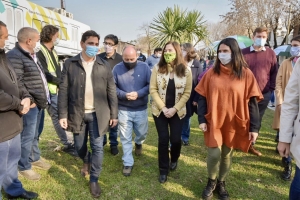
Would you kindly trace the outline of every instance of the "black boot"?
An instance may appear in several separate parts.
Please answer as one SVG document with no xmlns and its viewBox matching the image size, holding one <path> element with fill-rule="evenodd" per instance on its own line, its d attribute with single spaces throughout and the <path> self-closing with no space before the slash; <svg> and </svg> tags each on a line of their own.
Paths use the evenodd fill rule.
<svg viewBox="0 0 300 200">
<path fill-rule="evenodd" d="M 218 179 L 217 184 L 217 185 L 216 189 L 218 193 L 219 197 L 220 200 L 229 200 L 229 195 L 225 187 L 225 181 L 219 181 Z"/>
<path fill-rule="evenodd" d="M 202 196 L 203 200 L 211 200 L 213 196 L 213 191 L 215 190 L 217 182 L 215 181 L 217 180 L 213 180 L 209 178 L 208 177 L 208 182 L 204 190 L 203 189 Z"/>
<path fill-rule="evenodd" d="M 286 181 L 290 181 L 291 180 L 292 168 L 292 163 L 290 162 L 285 162 L 284 170 L 283 171 L 281 175 L 281 178 Z"/>
</svg>

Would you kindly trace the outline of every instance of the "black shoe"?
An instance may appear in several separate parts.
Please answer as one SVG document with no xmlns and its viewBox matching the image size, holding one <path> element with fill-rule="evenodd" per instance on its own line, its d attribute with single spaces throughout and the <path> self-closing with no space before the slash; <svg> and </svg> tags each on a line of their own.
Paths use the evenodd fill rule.
<svg viewBox="0 0 300 200">
<path fill-rule="evenodd" d="M 189 146 L 189 144 L 190 146 L 189 141 L 182 141 L 182 145 L 185 146 Z"/>
<path fill-rule="evenodd" d="M 160 175 L 159 178 L 159 182 L 161 183 L 165 183 L 167 180 L 167 175 Z"/>
<path fill-rule="evenodd" d="M 67 153 L 75 157 L 79 157 L 74 145 L 75 144 L 69 143 L 67 144 L 66 144 L 62 150 L 63 151 L 66 153 Z"/>
<path fill-rule="evenodd" d="M 219 197 L 220 200 L 229 200 L 229 195 L 225 187 L 225 181 L 219 181 L 218 179 L 216 189 L 218 193 Z"/>
<path fill-rule="evenodd" d="M 114 156 L 119 154 L 119 151 L 117 146 L 112 146 L 110 147 L 111 149 L 111 154 Z"/>
<path fill-rule="evenodd" d="M 281 178 L 286 181 L 290 181 L 291 179 L 292 170 L 292 166 L 291 162 L 286 162 L 288 163 L 285 163 L 284 169 L 281 175 Z"/>
<path fill-rule="evenodd" d="M 215 190 L 217 183 L 217 182 L 218 181 L 214 180 L 208 178 L 208 182 L 205 188 L 202 193 L 202 196 L 203 200 L 211 200 L 213 196 L 213 191 Z"/>
<path fill-rule="evenodd" d="M 176 162 L 171 162 L 170 165 L 170 170 L 172 171 L 176 170 L 177 166 L 177 162 L 178 164 L 177 160 Z"/>
<path fill-rule="evenodd" d="M 7 197 L 9 200 L 14 199 L 19 199 L 17 198 L 26 199 L 36 199 L 38 196 L 38 194 L 34 192 L 29 191 L 25 191 L 25 192 L 18 196 L 12 196 L 8 194 L 7 193 Z"/>
</svg>

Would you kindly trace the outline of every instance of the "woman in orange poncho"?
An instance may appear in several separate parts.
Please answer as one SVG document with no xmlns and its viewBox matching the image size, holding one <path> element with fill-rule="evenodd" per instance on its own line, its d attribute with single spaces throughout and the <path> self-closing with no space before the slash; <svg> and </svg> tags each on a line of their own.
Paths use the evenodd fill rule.
<svg viewBox="0 0 300 200">
<path fill-rule="evenodd" d="M 216 188 L 220 199 L 229 199 L 229 195 L 225 188 L 225 178 L 230 169 L 232 157 L 233 149 L 238 149 L 247 152 L 251 143 L 256 141 L 258 135 L 259 123 L 259 112 L 257 102 L 263 98 L 257 83 L 250 69 L 248 69 L 236 40 L 232 38 L 226 38 L 219 43 L 218 50 L 218 57 L 213 68 L 209 69 L 195 89 L 200 95 L 200 99 L 198 103 L 198 109 L 199 127 L 204 133 L 205 143 L 208 148 L 207 168 L 208 170 L 208 183 L 202 194 L 202 199 L 211 199 Z M 219 170 L 219 177 L 216 176 Z"/>
</svg>

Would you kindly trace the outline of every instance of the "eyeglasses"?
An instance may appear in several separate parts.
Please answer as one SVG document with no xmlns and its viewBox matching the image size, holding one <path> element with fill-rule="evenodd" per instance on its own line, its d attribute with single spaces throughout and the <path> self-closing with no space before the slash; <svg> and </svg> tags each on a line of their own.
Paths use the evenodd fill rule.
<svg viewBox="0 0 300 200">
<path fill-rule="evenodd" d="M 103 45 L 107 45 L 111 47 L 116 46 L 114 44 L 106 42 L 103 42 Z"/>
</svg>

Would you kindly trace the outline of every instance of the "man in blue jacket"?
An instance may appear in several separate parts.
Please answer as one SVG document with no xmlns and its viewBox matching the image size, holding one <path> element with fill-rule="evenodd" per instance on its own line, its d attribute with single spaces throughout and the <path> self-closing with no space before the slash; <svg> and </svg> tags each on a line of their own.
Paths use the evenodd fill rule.
<svg viewBox="0 0 300 200">
<path fill-rule="evenodd" d="M 146 63 L 137 61 L 137 51 L 131 46 L 127 46 L 123 52 L 123 61 L 115 66 L 113 70 L 113 74 L 117 90 L 119 112 L 118 113 L 119 124 L 118 130 L 123 150 L 123 176 L 130 176 L 133 167 L 134 161 L 132 153 L 133 146 L 132 143 L 132 131 L 134 131 L 136 136 L 134 140 L 135 142 L 135 153 L 138 157 L 142 152 L 142 144 L 146 137 L 148 129 L 148 119 L 147 106 L 149 90 L 149 87 L 151 72 L 149 67 Z"/>
<path fill-rule="evenodd" d="M 145 60 L 147 61 L 145 61 L 148 65 L 151 70 L 152 70 L 154 66 L 158 63 L 161 57 L 162 53 L 162 48 L 155 48 L 154 51 L 154 53 Z"/>
</svg>

